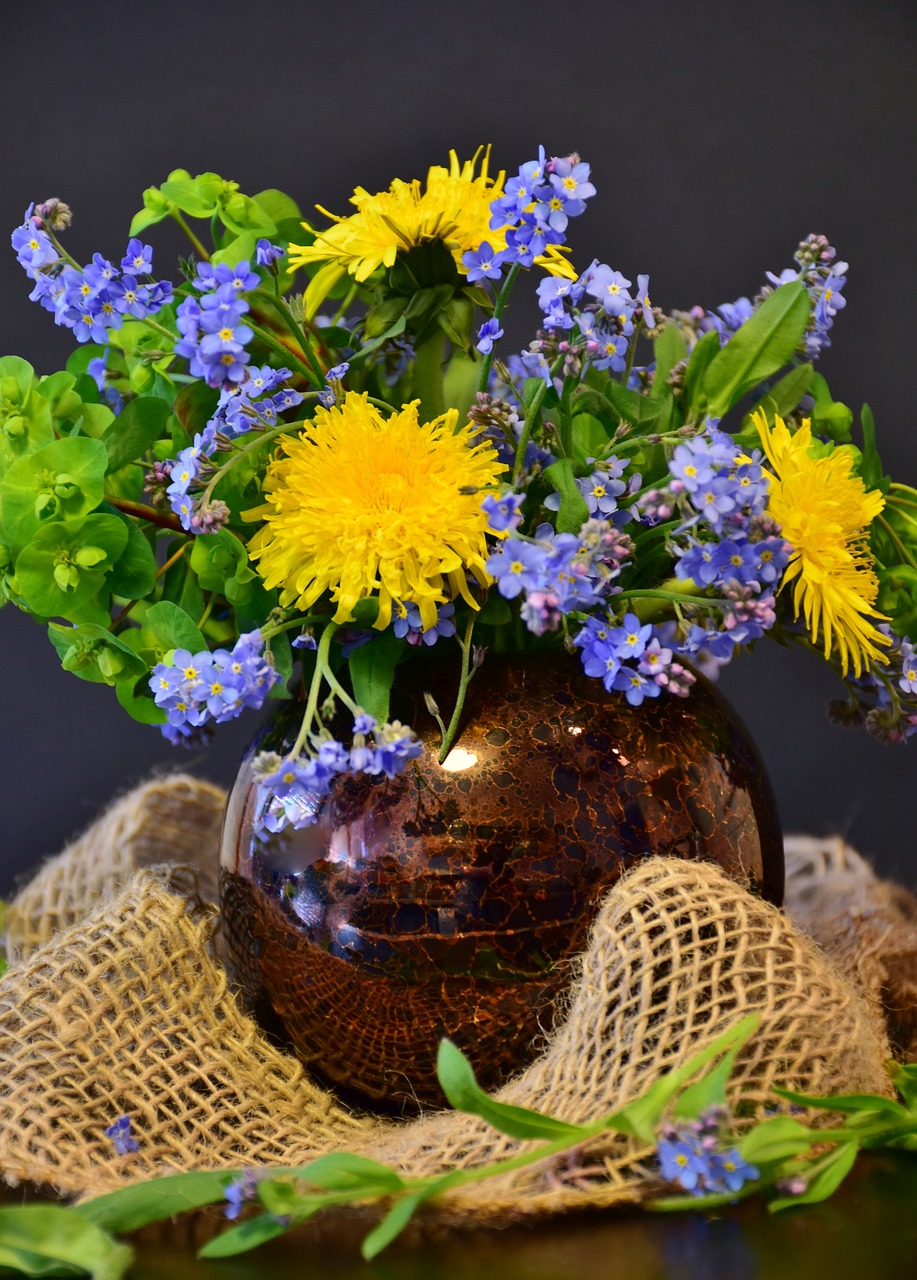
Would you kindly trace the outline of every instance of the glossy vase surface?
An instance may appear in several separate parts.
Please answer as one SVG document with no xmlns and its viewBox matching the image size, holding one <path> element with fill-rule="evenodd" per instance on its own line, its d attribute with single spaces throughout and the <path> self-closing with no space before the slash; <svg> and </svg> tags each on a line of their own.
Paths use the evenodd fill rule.
<svg viewBox="0 0 917 1280">
<path fill-rule="evenodd" d="M 221 879 L 224 920 L 234 973 L 261 1009 L 272 1009 L 298 1054 L 317 1075 L 357 1100 L 403 1109 L 444 1102 L 434 1075 L 438 1043 L 448 1035 L 470 1056 L 482 1084 L 491 1088 L 527 1062 L 541 1032 L 549 1030 L 602 896 L 628 866 L 652 853 L 713 861 L 750 889 L 779 904 L 783 889 L 782 843 L 772 792 L 753 741 L 723 697 L 701 677 L 685 700 L 664 695 L 635 708 L 580 672 L 576 660 L 560 655 L 490 655 L 469 688 L 459 736 L 443 765 L 437 763 L 439 735 L 422 699 L 428 689 L 444 709 L 454 702 L 457 673 L 453 664 L 406 664 L 393 696 L 392 715 L 412 725 L 425 738 L 424 756 L 396 779 L 346 776 L 320 805 L 317 824 L 261 841 L 253 828 L 259 794 L 249 766 L 252 752 L 290 747 L 300 719 L 287 705 L 252 746 L 231 796 L 224 826 Z"/>
</svg>

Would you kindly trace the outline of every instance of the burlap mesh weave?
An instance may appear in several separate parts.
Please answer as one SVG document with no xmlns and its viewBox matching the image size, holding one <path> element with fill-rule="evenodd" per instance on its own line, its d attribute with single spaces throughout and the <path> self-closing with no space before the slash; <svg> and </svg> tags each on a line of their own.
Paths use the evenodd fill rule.
<svg viewBox="0 0 917 1280">
<path fill-rule="evenodd" d="M 26 1180 L 71 1194 L 93 1194 L 165 1171 L 301 1164 L 328 1149 L 345 1148 L 393 1162 L 412 1175 L 488 1162 L 523 1146 L 466 1115 L 438 1112 L 404 1124 L 355 1115 L 311 1081 L 297 1062 L 270 1044 L 233 996 L 212 946 L 216 910 L 201 900 L 212 896 L 221 792 L 182 776 L 150 783 L 119 801 L 89 832 L 43 869 L 13 904 L 8 921 L 9 949 L 16 960 L 0 984 L 0 1173 L 10 1182 Z M 634 870 L 607 895 L 578 968 L 565 1017 L 534 1063 L 500 1092 L 502 1099 L 544 1110 L 569 1121 L 588 1121 L 639 1094 L 660 1070 L 676 1066 L 750 1010 L 761 1013 L 761 1027 L 741 1055 L 733 1081 L 733 1101 L 771 1104 L 773 1083 L 810 1091 L 889 1091 L 884 1065 L 890 1051 L 878 991 L 845 952 L 842 970 L 786 917 L 707 865 L 653 858 Z M 449 1194 L 433 1210 L 440 1218 L 461 1220 L 468 1213 L 501 1221 L 566 1208 L 636 1202 L 655 1190 L 647 1150 L 622 1140 L 587 1156 L 586 1166 L 537 1167 Z M 140 1153 L 116 1158 L 102 1130 L 121 1114 L 130 1114 Z M 809 894 L 809 917 L 822 863 L 790 847 L 791 886 L 797 871 Z M 198 884 L 188 867 L 211 870 Z"/>
</svg>

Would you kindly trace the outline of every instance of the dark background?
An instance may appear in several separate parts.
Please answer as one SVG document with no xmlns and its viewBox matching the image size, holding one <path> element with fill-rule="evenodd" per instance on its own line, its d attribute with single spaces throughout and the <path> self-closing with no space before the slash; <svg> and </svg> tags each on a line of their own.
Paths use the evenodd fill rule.
<svg viewBox="0 0 917 1280">
<path fill-rule="evenodd" d="M 654 300 L 665 308 L 711 305 L 757 291 L 763 272 L 789 266 L 796 242 L 809 231 L 824 231 L 851 265 L 848 302 L 821 367 L 838 399 L 875 409 L 886 469 L 917 482 L 917 445 L 914 440 L 915 134 L 917 127 L 917 16 L 913 3 L 646 3 L 389 3 L 159 3 L 135 9 L 118 3 L 4 5 L 0 30 L 0 224 L 13 230 L 29 201 L 59 195 L 76 209 L 67 247 L 83 262 L 96 250 L 119 259 L 144 186 L 161 182 L 172 167 L 218 171 L 250 193 L 272 185 L 289 190 L 306 211 L 316 201 L 341 212 L 354 184 L 381 190 L 392 178 L 420 176 L 454 146 L 463 158 L 489 140 L 498 166 L 512 171 L 542 143 L 554 154 L 577 148 L 591 163 L 599 194 L 572 232 L 575 259 L 582 267 L 596 254 L 631 277 L 649 270 Z M 125 717 L 110 691 L 63 674 L 41 629 L 10 607 L 0 613 L 0 890 L 89 821 L 110 796 L 159 767 L 184 767 L 226 783 L 255 720 L 225 726 L 210 751 L 188 756 Z M 817 661 L 764 642 L 723 676 L 722 684 L 756 736 L 775 785 L 786 829 L 844 833 L 887 872 L 917 881 L 912 812 L 917 747 L 881 747 L 861 733 L 833 729 L 823 715 L 835 682 Z M 63 365 L 72 337 L 27 298 L 28 283 L 8 250 L 0 255 L 0 352 L 20 353 L 44 373 Z M 169 228 L 152 229 L 159 273 L 169 276 L 182 245 Z M 521 346 L 527 331 L 517 318 L 511 331 Z"/>
</svg>

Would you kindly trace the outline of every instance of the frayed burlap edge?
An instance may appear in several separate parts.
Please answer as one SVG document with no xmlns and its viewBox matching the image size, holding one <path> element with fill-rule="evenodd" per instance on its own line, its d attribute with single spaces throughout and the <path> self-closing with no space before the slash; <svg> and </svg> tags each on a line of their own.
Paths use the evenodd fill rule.
<svg viewBox="0 0 917 1280">
<path fill-rule="evenodd" d="M 325 1151 L 342 1147 L 392 1162 L 411 1176 L 478 1166 L 525 1148 L 468 1116 L 441 1112 L 401 1125 L 351 1113 L 309 1079 L 299 1063 L 268 1043 L 234 998 L 210 945 L 215 917 L 173 867 L 129 870 L 182 850 L 207 893 L 202 864 L 215 865 L 219 792 L 185 777 L 155 781 L 119 801 L 90 832 L 44 868 L 13 905 L 9 936 L 23 957 L 0 982 L 0 1172 L 8 1181 L 27 1180 L 72 1195 L 96 1194 L 157 1173 L 184 1169 L 298 1165 Z M 607 895 L 577 969 L 565 1016 L 533 1065 L 500 1091 L 501 1098 L 576 1122 L 592 1119 L 638 1095 L 658 1072 L 678 1065 L 749 1011 L 760 1012 L 762 1025 L 738 1061 L 730 1100 L 758 1111 L 773 1101 L 773 1084 L 818 1092 L 845 1090 L 886 1092 L 888 1047 L 880 1010 L 867 985 L 844 974 L 780 912 L 750 895 L 710 865 L 654 858 L 637 867 Z M 649 1148 L 619 1140 L 573 1163 L 534 1168 L 453 1192 L 434 1209 L 438 1222 L 505 1221 L 562 1210 L 639 1202 L 656 1189 Z M 130 1114 L 142 1149 L 134 1156 L 114 1157 L 102 1130 L 119 1114 Z M 41 918 L 43 901 L 70 924 L 54 934 Z"/>
</svg>

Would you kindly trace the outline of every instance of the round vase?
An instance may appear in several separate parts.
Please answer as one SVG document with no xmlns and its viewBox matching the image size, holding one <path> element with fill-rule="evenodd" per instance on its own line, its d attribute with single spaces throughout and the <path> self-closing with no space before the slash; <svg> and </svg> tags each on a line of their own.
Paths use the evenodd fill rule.
<svg viewBox="0 0 917 1280">
<path fill-rule="evenodd" d="M 264 840 L 255 835 L 256 807 L 264 801 L 250 767 L 255 750 L 289 750 L 299 725 L 299 707 L 286 703 L 252 745 L 231 794 L 224 823 L 221 875 L 223 917 L 233 975 L 314 1073 L 354 1100 L 405 1110 L 443 1101 L 434 1072 L 439 1041 L 447 1035 L 469 1056 L 482 1084 L 491 1088 L 526 1062 L 539 1035 L 550 1028 L 604 894 L 628 866 L 654 853 L 715 862 L 749 889 L 779 904 L 783 889 L 782 841 L 772 790 L 750 735 L 723 697 L 701 676 L 686 699 L 663 695 L 636 708 L 581 673 L 577 661 L 562 653 L 489 655 L 469 687 L 458 738 L 442 765 L 437 760 L 440 736 L 423 700 L 428 690 L 443 709 L 455 702 L 456 665 L 422 659 L 404 665 L 392 697 L 392 717 L 414 726 L 424 741 L 424 755 L 396 779 L 346 774 L 318 807 L 314 825 Z"/>
</svg>

